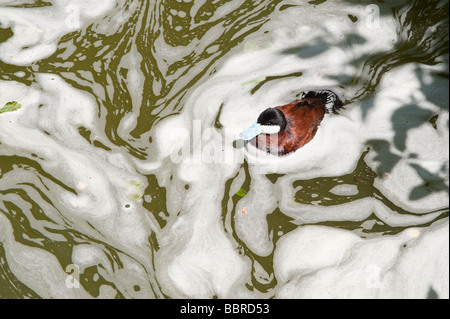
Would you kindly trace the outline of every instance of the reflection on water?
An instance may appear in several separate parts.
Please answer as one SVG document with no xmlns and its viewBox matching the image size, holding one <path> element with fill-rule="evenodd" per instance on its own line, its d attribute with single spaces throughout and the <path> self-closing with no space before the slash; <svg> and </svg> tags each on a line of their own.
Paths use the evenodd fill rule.
<svg viewBox="0 0 450 319">
<path fill-rule="evenodd" d="M 448 1 L 395 1 L 390 4 L 346 1 L 144 1 L 112 0 L 91 4 L 74 1 L 11 1 L 0 3 L 0 109 L 9 101 L 19 101 L 21 109 L 0 113 L 0 298 L 231 298 L 347 298 L 448 298 L 448 125 Z M 295 101 L 302 89 L 325 88 L 336 90 L 346 100 L 343 110 L 326 118 L 313 141 L 295 153 L 281 158 L 259 154 L 249 147 L 238 147 L 238 133 L 252 124 L 263 109 Z"/>
</svg>

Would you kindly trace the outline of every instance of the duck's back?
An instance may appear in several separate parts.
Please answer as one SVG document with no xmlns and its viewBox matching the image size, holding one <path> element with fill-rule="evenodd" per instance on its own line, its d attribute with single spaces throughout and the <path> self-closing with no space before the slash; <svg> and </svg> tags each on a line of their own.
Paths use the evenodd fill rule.
<svg viewBox="0 0 450 319">
<path fill-rule="evenodd" d="M 319 126 L 325 115 L 325 104 L 322 100 L 314 98 L 310 98 L 306 99 L 298 100 L 286 105 L 277 107 L 279 109 L 284 113 L 287 120 L 287 124 L 286 129 L 278 134 L 281 155 L 292 152 L 303 146 L 312 140 L 316 133 Z"/>
</svg>

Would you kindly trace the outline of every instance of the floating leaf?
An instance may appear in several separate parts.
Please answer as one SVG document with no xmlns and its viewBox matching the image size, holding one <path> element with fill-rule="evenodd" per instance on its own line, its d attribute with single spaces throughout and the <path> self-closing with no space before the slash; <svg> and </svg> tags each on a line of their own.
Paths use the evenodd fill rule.
<svg viewBox="0 0 450 319">
<path fill-rule="evenodd" d="M 139 194 L 133 194 L 133 196 L 132 197 L 136 200 L 140 199 L 142 196 Z"/>
<path fill-rule="evenodd" d="M 138 200 L 142 198 L 144 194 L 144 192 L 141 187 L 143 185 L 142 182 L 134 180 L 128 180 L 128 183 L 131 185 L 130 190 L 131 196 L 134 200 Z"/>
<path fill-rule="evenodd" d="M 21 104 L 15 101 L 11 101 L 11 102 L 6 103 L 4 107 L 0 109 L 0 114 L 2 113 L 15 111 L 21 108 Z"/>
<path fill-rule="evenodd" d="M 245 190 L 241 188 L 242 189 L 239 189 L 236 193 L 236 195 L 241 196 L 239 197 L 243 197 L 246 196 L 246 192 Z"/>
<path fill-rule="evenodd" d="M 130 180 L 129 183 L 134 186 L 139 187 L 143 184 L 142 183 L 138 181 L 132 180 Z"/>
</svg>

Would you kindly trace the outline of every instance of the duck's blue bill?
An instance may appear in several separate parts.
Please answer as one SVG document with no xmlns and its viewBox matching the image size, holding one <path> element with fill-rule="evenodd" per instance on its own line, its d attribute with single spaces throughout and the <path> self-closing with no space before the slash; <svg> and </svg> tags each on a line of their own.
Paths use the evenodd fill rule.
<svg viewBox="0 0 450 319">
<path fill-rule="evenodd" d="M 249 140 L 261 134 L 260 124 L 255 122 L 251 127 L 246 130 L 245 130 L 240 133 L 240 137 L 245 140 Z"/>
</svg>

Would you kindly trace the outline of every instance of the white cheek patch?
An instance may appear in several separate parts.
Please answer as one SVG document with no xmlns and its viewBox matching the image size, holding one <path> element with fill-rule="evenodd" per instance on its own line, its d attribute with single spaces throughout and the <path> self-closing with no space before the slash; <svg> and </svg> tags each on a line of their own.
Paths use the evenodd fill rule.
<svg viewBox="0 0 450 319">
<path fill-rule="evenodd" d="M 266 134 L 275 134 L 280 132 L 280 126 L 276 125 L 261 125 L 260 127 L 261 133 Z"/>
</svg>

